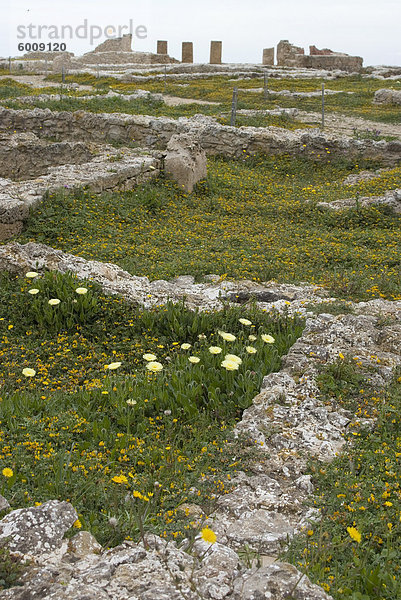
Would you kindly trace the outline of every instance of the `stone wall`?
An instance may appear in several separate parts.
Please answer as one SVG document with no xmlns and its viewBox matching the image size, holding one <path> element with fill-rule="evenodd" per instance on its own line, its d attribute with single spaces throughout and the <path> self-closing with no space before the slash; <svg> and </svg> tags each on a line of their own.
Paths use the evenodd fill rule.
<svg viewBox="0 0 401 600">
<path fill-rule="evenodd" d="M 77 187 L 88 187 L 96 193 L 115 190 L 129 190 L 159 174 L 161 166 L 161 156 L 142 153 L 135 150 L 124 149 L 123 154 L 113 148 L 106 147 L 92 156 L 90 162 L 84 162 L 80 164 L 66 164 L 48 168 L 48 174 L 43 174 L 40 178 L 17 182 L 13 182 L 9 179 L 0 179 L 0 242 L 20 233 L 23 227 L 23 223 L 28 216 L 30 207 L 40 203 L 46 194 L 54 192 L 60 189 L 71 190 Z M 47 157 L 51 157 L 53 152 L 58 144 L 51 144 L 48 148 L 40 149 Z M 67 142 L 64 144 L 78 147 L 84 144 Z M 37 165 L 32 157 L 27 163 Z M 27 161 L 27 152 L 23 158 Z M 39 153 L 33 152 L 34 157 Z M 86 151 L 80 148 L 81 153 Z"/>
<path fill-rule="evenodd" d="M 124 52 L 108 51 L 106 52 L 88 53 L 81 57 L 73 59 L 70 64 L 72 69 L 82 69 L 82 66 L 87 65 L 118 65 L 141 64 L 165 64 L 179 62 L 165 54 L 156 54 L 148 52 Z"/>
<path fill-rule="evenodd" d="M 309 55 L 331 55 L 335 53 L 331 50 L 327 48 L 322 49 L 318 49 L 315 45 L 310 45 L 309 48 Z"/>
<path fill-rule="evenodd" d="M 21 133 L 10 135 L 0 135 L 0 177 L 5 178 L 9 178 L 15 181 L 37 177 L 46 173 L 49 167 L 66 163 L 73 164 L 78 164 L 90 161 L 92 159 L 92 155 L 87 146 L 81 142 L 60 142 L 51 144 L 47 144 L 32 133 Z"/>
<path fill-rule="evenodd" d="M 246 127 L 237 128 L 221 125 L 212 118 L 200 115 L 190 118 L 171 119 L 166 117 L 154 117 L 139 115 L 87 113 L 83 111 L 69 112 L 53 112 L 49 109 L 19 110 L 0 108 L 0 131 L 32 132 L 41 137 L 46 137 L 58 140 L 80 140 L 100 142 L 115 141 L 122 143 L 136 142 L 141 146 L 153 149 L 165 149 L 173 134 L 190 133 L 199 139 L 201 145 L 208 154 L 238 158 L 247 153 L 306 155 L 318 159 L 325 159 L 328 149 L 334 155 L 380 159 L 391 165 L 401 158 L 401 143 L 397 141 L 388 142 L 384 141 L 360 140 L 327 134 L 315 129 L 291 131 L 273 127 L 262 128 Z"/>
<path fill-rule="evenodd" d="M 342 53 L 338 53 L 328 49 L 319 50 L 314 46 L 310 46 L 310 54 L 306 56 L 303 48 L 297 47 L 292 44 L 287 40 L 281 40 L 277 47 L 277 65 L 280 66 L 302 68 L 309 68 L 333 70 L 340 70 L 348 72 L 358 72 L 362 69 L 363 59 L 358 56 L 352 56 Z"/>
<path fill-rule="evenodd" d="M 262 62 L 263 65 L 272 66 L 274 65 L 274 47 L 270 47 L 272 48 L 267 48 L 263 49 Z"/>
<path fill-rule="evenodd" d="M 57 51 L 43 51 L 45 52 L 37 51 L 31 51 L 24 54 L 22 58 L 25 59 L 35 60 L 39 59 L 40 60 L 44 60 L 53 61 L 57 57 L 61 55 L 68 55 L 71 57 L 75 56 L 73 52 Z"/>
<path fill-rule="evenodd" d="M 287 40 L 281 40 L 277 46 L 277 66 L 298 66 L 296 56 L 304 54 L 304 49 L 293 45 Z"/>
<path fill-rule="evenodd" d="M 337 69 L 349 72 L 358 72 L 362 69 L 363 63 L 363 58 L 358 56 L 351 56 L 343 54 L 334 54 L 328 55 L 306 55 L 299 58 L 298 66 L 302 67 L 318 69 L 336 70 Z"/>
</svg>

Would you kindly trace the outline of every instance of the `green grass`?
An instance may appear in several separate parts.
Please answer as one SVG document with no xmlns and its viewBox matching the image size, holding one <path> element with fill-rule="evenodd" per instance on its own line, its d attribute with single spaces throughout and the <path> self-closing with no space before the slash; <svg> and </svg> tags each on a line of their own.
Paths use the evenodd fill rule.
<svg viewBox="0 0 401 600">
<path fill-rule="evenodd" d="M 335 599 L 370 600 L 394 600 L 401 597 L 401 550 L 399 542 L 401 531 L 401 472 L 400 468 L 401 444 L 401 378 L 395 378 L 393 383 L 385 390 L 377 390 L 366 384 L 366 374 L 352 360 L 340 359 L 335 365 L 331 365 L 320 379 L 321 391 L 329 397 L 335 397 L 340 404 L 349 408 L 349 397 L 353 397 L 352 405 L 356 410 L 356 416 L 348 434 L 345 452 L 330 464 L 313 464 L 312 469 L 316 491 L 311 505 L 320 510 L 321 518 L 310 525 L 310 529 L 293 540 L 284 558 L 291 561 L 314 581 L 324 587 Z M 378 419 L 373 428 L 364 428 L 360 420 L 367 417 Z"/>
<path fill-rule="evenodd" d="M 76 111 L 81 110 L 98 113 L 109 113 L 140 114 L 156 116 L 165 116 L 173 118 L 177 118 L 183 116 L 190 117 L 199 113 L 210 115 L 218 115 L 221 109 L 219 106 L 201 105 L 195 103 L 191 104 L 176 106 L 166 106 L 164 102 L 153 99 L 143 99 L 125 100 L 117 97 L 105 98 L 99 95 L 99 97 L 87 100 L 81 97 L 65 95 L 61 100 L 57 100 L 37 101 L 33 95 L 32 100 L 29 105 L 25 102 L 21 103 L 17 99 L 12 101 L 7 102 L 7 107 L 14 109 L 26 109 L 32 107 L 47 108 L 53 111 Z"/>
<path fill-rule="evenodd" d="M 186 86 L 182 86 L 182 79 L 169 79 L 166 88 L 163 80 L 151 80 L 144 82 L 123 83 L 113 78 L 96 78 L 88 75 L 68 76 L 67 81 L 94 85 L 98 89 L 113 89 L 127 94 L 139 88 L 158 93 L 165 93 L 179 97 L 218 102 L 230 106 L 234 84 L 239 88 L 238 107 L 246 109 L 271 109 L 279 105 L 283 107 L 295 107 L 301 110 L 319 112 L 321 108 L 321 98 L 287 98 L 274 93 L 286 89 L 292 91 L 304 92 L 319 91 L 324 81 L 327 90 L 343 91 L 345 93 L 326 95 L 325 104 L 327 112 L 337 112 L 352 116 L 364 118 L 379 122 L 401 124 L 401 115 L 399 107 L 372 104 L 375 91 L 384 87 L 391 87 L 395 89 L 401 89 L 400 81 L 384 82 L 380 80 L 364 79 L 360 76 L 348 76 L 333 80 L 313 79 L 269 78 L 270 98 L 264 99 L 263 92 L 255 93 L 246 91 L 246 89 L 263 87 L 263 77 L 251 79 L 239 79 L 234 82 L 227 76 L 213 77 L 188 81 Z M 204 107 L 198 111 L 203 112 Z"/>
<path fill-rule="evenodd" d="M 339 296 L 364 299 L 383 296 L 391 299 L 401 296 L 400 262 L 400 218 L 385 207 L 360 208 L 357 197 L 368 195 L 379 195 L 386 190 L 401 187 L 401 169 L 395 168 L 370 181 L 353 186 L 341 185 L 341 179 L 366 167 L 375 167 L 379 165 L 330 160 L 330 154 L 321 162 L 291 157 L 246 157 L 241 161 L 209 160 L 209 178 L 190 195 L 180 192 L 172 182 L 162 180 L 142 186 L 133 191 L 98 195 L 84 192 L 59 193 L 48 199 L 33 212 L 19 241 L 37 241 L 91 259 L 116 263 L 134 275 L 148 275 L 151 279 L 168 278 L 183 274 L 192 274 L 199 278 L 209 273 L 253 280 L 276 280 L 282 282 L 315 282 L 327 286 Z M 316 202 L 355 196 L 355 207 L 341 211 L 320 210 Z"/>
<path fill-rule="evenodd" d="M 85 109 L 96 112 L 125 112 L 129 114 L 151 114 L 156 116 L 163 115 L 175 118 L 182 116 L 191 116 L 197 113 L 216 115 L 230 110 L 233 86 L 239 87 L 238 108 L 249 109 L 272 109 L 278 106 L 316 112 L 321 111 L 321 101 L 319 97 L 309 98 L 289 98 L 275 93 L 285 89 L 296 92 L 320 91 L 323 81 L 327 90 L 343 91 L 335 95 L 326 95 L 325 104 L 326 112 L 336 112 L 350 116 L 360 117 L 378 122 L 401 124 L 401 115 L 399 107 L 373 104 L 374 91 L 384 87 L 401 88 L 398 80 L 387 83 L 380 80 L 363 79 L 359 76 L 350 76 L 332 80 L 314 79 L 269 78 L 269 97 L 265 100 L 263 92 L 255 93 L 246 90 L 263 87 L 263 78 L 239 79 L 233 82 L 230 77 L 222 76 L 191 80 L 184 87 L 181 79 L 168 79 L 166 87 L 163 80 L 151 80 L 143 82 L 124 83 L 112 77 L 97 77 L 87 74 L 78 74 L 66 77 L 66 83 L 76 83 L 93 86 L 93 93 L 103 94 L 110 89 L 124 93 L 131 93 L 138 89 L 144 89 L 156 93 L 164 93 L 180 97 L 217 102 L 216 106 L 193 104 L 175 107 L 170 107 L 139 101 L 127 102 L 120 99 L 94 100 L 84 103 Z M 0 85 L 0 97 L 11 98 L 21 95 L 34 95 L 57 91 L 53 88 L 39 90 L 25 89 L 15 80 L 5 80 Z M 83 92 L 69 91 L 67 98 L 60 103 L 40 103 L 40 106 L 47 107 L 57 110 L 74 110 L 82 108 L 78 98 Z M 48 81 L 61 82 L 58 75 L 47 76 Z M 290 122 L 283 120 L 277 126 L 292 128 Z M 9 105 L 15 108 L 27 108 L 15 101 Z M 276 123 L 268 118 L 265 124 L 255 126 L 265 126 Z M 5 87 L 2 97 L 1 85 Z"/>
<path fill-rule="evenodd" d="M 179 508 L 185 502 L 196 502 L 207 515 L 215 507 L 216 498 L 230 489 L 230 479 L 237 469 L 246 469 L 257 448 L 252 440 L 234 440 L 230 430 L 260 389 L 263 376 L 279 369 L 281 358 L 302 332 L 303 324 L 299 318 L 290 319 L 247 306 L 227 308 L 217 314 L 189 311 L 182 303 L 143 311 L 117 297 L 104 296 L 97 285 L 50 272 L 33 279 L 2 274 L 0 290 L 0 404 L 1 410 L 0 489 L 14 509 L 55 498 L 70 501 L 80 514 L 78 526 L 90 530 L 103 545 L 117 544 L 124 539 L 139 539 L 144 529 L 178 539 L 191 534 L 195 526 Z M 227 353 L 239 356 L 243 363 L 228 371 L 221 363 Z M 162 369 L 158 372 L 149 371 L 143 354 L 153 353 Z M 236 335 L 234 341 L 223 341 L 219 329 Z M 273 343 L 263 342 L 262 333 L 273 335 Z M 209 346 L 220 346 L 221 354 L 211 354 Z M 252 320 L 252 326 L 239 323 L 240 317 Z M 85 285 L 87 292 L 79 295 L 75 290 Z M 62 300 L 58 305 L 49 305 L 50 298 Z M 250 354 L 245 347 L 253 345 L 255 352 Z M 191 356 L 199 357 L 199 362 L 192 362 Z"/>
</svg>

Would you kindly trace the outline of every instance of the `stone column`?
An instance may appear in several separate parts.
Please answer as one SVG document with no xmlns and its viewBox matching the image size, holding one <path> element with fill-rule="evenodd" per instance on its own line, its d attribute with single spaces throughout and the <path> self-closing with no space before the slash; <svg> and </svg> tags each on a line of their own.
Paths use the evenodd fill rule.
<svg viewBox="0 0 401 600">
<path fill-rule="evenodd" d="M 167 55 L 168 53 L 168 42 L 164 40 L 158 40 L 157 43 L 157 54 Z"/>
<path fill-rule="evenodd" d="M 191 42 L 182 42 L 182 63 L 193 63 L 193 43 Z"/>
<path fill-rule="evenodd" d="M 267 48 L 263 49 L 263 56 L 262 63 L 263 65 L 274 66 L 274 47 L 270 48 Z"/>
<path fill-rule="evenodd" d="M 211 41 L 210 48 L 210 64 L 221 64 L 222 62 L 222 41 Z"/>
</svg>

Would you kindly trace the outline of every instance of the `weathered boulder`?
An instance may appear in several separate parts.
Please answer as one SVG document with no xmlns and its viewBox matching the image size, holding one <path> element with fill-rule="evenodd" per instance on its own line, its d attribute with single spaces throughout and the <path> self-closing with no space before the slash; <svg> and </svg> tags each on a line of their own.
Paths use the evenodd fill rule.
<svg viewBox="0 0 401 600">
<path fill-rule="evenodd" d="M 64 534 L 79 517 L 70 503 L 51 500 L 41 505 L 24 509 L 18 509 L 11 512 L 0 521 L 0 541 L 7 540 L 8 547 L 13 552 L 17 551 L 24 554 L 47 553 L 53 551 L 61 545 Z"/>
<path fill-rule="evenodd" d="M 267 598 L 270 600 L 282 600 L 286 598 L 296 600 L 330 600 L 331 597 L 320 587 L 311 583 L 307 577 L 305 576 L 300 579 L 300 575 L 296 568 L 286 563 L 275 562 L 270 565 L 256 570 L 246 578 L 241 579 L 236 582 L 235 593 L 235 597 L 244 600 L 254 600 Z"/>
<path fill-rule="evenodd" d="M 384 205 L 390 207 L 395 213 L 400 214 L 401 212 L 401 189 L 392 190 L 386 191 L 383 196 L 377 196 L 359 197 L 358 199 L 352 198 L 339 199 L 332 202 L 319 202 L 317 206 L 324 208 L 334 210 L 343 210 L 351 208 L 363 207 L 367 207 L 375 205 Z"/>
<path fill-rule="evenodd" d="M 167 153 L 165 159 L 165 174 L 173 179 L 189 193 L 193 191 L 195 184 L 207 176 L 207 166 L 206 153 L 202 148 L 198 140 L 189 134 L 178 134 L 172 136 L 167 145 Z"/>
<path fill-rule="evenodd" d="M 373 102 L 378 104 L 401 105 L 401 90 L 387 89 L 380 89 L 375 92 Z"/>
</svg>

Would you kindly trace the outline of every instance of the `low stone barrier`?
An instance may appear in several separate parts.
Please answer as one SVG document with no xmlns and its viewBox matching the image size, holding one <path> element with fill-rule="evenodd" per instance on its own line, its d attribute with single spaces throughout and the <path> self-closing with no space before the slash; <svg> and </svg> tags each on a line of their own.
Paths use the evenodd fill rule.
<svg viewBox="0 0 401 600">
<path fill-rule="evenodd" d="M 49 174 L 44 175 L 39 178 L 15 183 L 8 179 L 0 179 L 0 242 L 20 233 L 23 227 L 23 222 L 28 216 L 30 207 L 41 202 L 46 193 L 53 193 L 61 188 L 66 190 L 78 187 L 88 187 L 96 193 L 107 191 L 132 189 L 141 183 L 158 175 L 160 171 L 161 158 L 149 155 L 139 156 L 137 151 L 129 151 L 125 150 L 124 155 L 114 154 L 116 160 L 113 160 L 113 154 L 104 153 L 83 164 L 70 164 L 49 168 Z"/>
<path fill-rule="evenodd" d="M 188 133 L 197 137 L 206 153 L 236 158 L 243 157 L 244 153 L 253 154 L 260 153 L 271 154 L 309 155 L 318 158 L 324 158 L 328 150 L 333 155 L 377 159 L 393 164 L 401 158 L 401 142 L 391 141 L 358 140 L 346 137 L 330 135 L 316 129 L 291 131 L 275 127 L 260 128 L 250 127 L 237 128 L 218 124 L 213 118 L 201 115 L 190 118 L 173 119 L 165 117 L 155 117 L 140 115 L 114 114 L 100 114 L 81 111 L 69 112 L 55 112 L 48 109 L 18 110 L 0 108 L 0 131 L 30 131 L 41 137 L 102 142 L 113 141 L 124 144 L 135 142 L 144 147 L 155 149 L 165 149 L 171 137 L 176 134 Z"/>
</svg>

